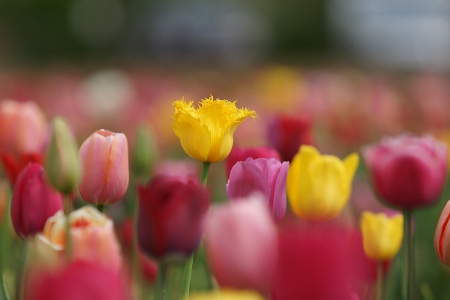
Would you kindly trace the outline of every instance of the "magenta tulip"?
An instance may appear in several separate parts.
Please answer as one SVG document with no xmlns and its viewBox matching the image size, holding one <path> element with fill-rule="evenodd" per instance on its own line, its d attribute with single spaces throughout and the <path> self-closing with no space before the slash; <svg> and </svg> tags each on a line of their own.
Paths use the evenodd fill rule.
<svg viewBox="0 0 450 300">
<path fill-rule="evenodd" d="M 289 167 L 289 162 L 282 163 L 278 160 L 273 158 L 269 159 L 263 158 L 255 159 L 249 158 L 244 162 L 237 162 L 231 170 L 230 177 L 226 186 L 226 192 L 231 201 L 245 197 L 255 192 L 259 192 L 263 194 L 263 199 L 271 212 L 273 218 L 277 223 L 284 217 L 286 210 L 286 180 Z"/>
<path fill-rule="evenodd" d="M 432 137 L 428 135 L 417 137 L 409 135 L 401 135 L 394 138 L 385 138 L 378 144 L 367 147 L 363 151 L 363 155 L 371 177 L 374 188 L 381 198 L 390 204 L 398 208 L 405 209 L 413 209 L 432 204 L 438 200 L 443 190 L 445 184 L 447 171 L 447 148 Z"/>
<path fill-rule="evenodd" d="M 116 202 L 122 198 L 128 187 L 129 179 L 128 156 L 128 149 L 126 136 L 121 133 L 115 133 L 105 130 L 98 130 L 91 135 L 82 145 L 79 151 L 79 157 L 82 169 L 81 178 L 79 185 L 79 191 L 82 198 L 89 203 L 102 205 Z"/>
<path fill-rule="evenodd" d="M 264 294 L 270 291 L 274 277 L 276 267 L 277 247 L 277 232 L 270 215 L 268 211 L 260 199 L 256 199 L 259 195 L 254 195 L 245 200 L 216 207 L 210 214 L 207 220 L 205 235 L 205 245 L 210 266 L 217 281 L 223 287 L 242 289 L 254 289 Z"/>
<path fill-rule="evenodd" d="M 198 179 L 194 177 L 185 178 L 161 175 L 157 175 L 151 180 L 147 186 L 138 186 L 139 200 L 139 205 L 137 225 L 138 242 L 143 252 L 158 259 L 168 256 L 180 256 L 182 259 L 187 257 L 198 247 L 203 230 L 204 220 L 209 207 L 210 199 L 210 194 L 200 183 Z"/>
<path fill-rule="evenodd" d="M 261 158 L 275 158 L 279 160 L 281 159 L 279 153 L 274 148 L 263 146 L 257 147 L 249 147 L 245 148 L 241 147 L 233 147 L 233 148 L 228 156 L 225 161 L 225 165 L 226 175 L 228 179 L 232 168 L 238 161 L 244 161 L 249 157 L 254 159 Z"/>
<path fill-rule="evenodd" d="M 42 231 L 48 218 L 52 217 L 55 213 L 63 208 L 63 199 L 61 194 L 54 190 L 44 178 L 44 169 L 39 163 L 30 163 L 20 172 L 14 187 L 11 208 L 11 218 L 14 229 L 19 237 L 24 238 L 31 236 Z"/>
</svg>

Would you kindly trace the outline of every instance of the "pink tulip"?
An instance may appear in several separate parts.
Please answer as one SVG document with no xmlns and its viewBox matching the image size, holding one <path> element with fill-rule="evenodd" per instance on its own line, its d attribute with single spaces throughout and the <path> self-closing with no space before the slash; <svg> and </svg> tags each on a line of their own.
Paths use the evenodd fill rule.
<svg viewBox="0 0 450 300">
<path fill-rule="evenodd" d="M 209 262 L 214 275 L 221 286 L 242 289 L 254 289 L 264 294 L 270 291 L 276 266 L 277 248 L 277 233 L 271 217 L 263 202 L 255 195 L 245 200 L 216 207 L 210 214 L 207 220 L 205 235 L 205 245 Z"/>
<path fill-rule="evenodd" d="M 435 251 L 440 261 L 450 267 L 450 226 L 449 222 L 450 216 L 450 201 L 448 201 L 444 208 L 438 221 L 435 233 L 434 240 L 434 245 Z"/>
<path fill-rule="evenodd" d="M 278 152 L 273 148 L 264 146 L 254 147 L 250 147 L 244 148 L 235 146 L 231 151 L 225 161 L 226 176 L 229 178 L 231 170 L 236 163 L 240 161 L 244 161 L 249 157 L 254 159 L 261 158 L 275 158 L 280 160 L 280 156 Z"/>
<path fill-rule="evenodd" d="M 63 207 L 63 199 L 61 194 L 54 190 L 44 178 L 44 169 L 40 164 L 34 163 L 29 163 L 21 172 L 18 177 L 14 188 L 11 206 L 11 218 L 14 229 L 18 236 L 22 238 L 28 237 L 37 233 L 42 232 L 47 220 L 51 217 Z"/>
<path fill-rule="evenodd" d="M 226 192 L 231 201 L 245 197 L 255 192 L 259 192 L 263 194 L 264 198 L 264 202 L 269 209 L 274 220 L 278 222 L 282 219 L 286 211 L 286 180 L 289 167 L 289 162 L 281 162 L 274 158 L 267 159 L 263 158 L 253 159 L 248 157 L 245 162 L 237 162 L 232 169 L 230 173 L 230 177 L 226 186 Z"/>
<path fill-rule="evenodd" d="M 111 132 L 106 130 L 98 130 L 92 134 L 82 145 L 79 152 L 79 157 L 82 168 L 82 173 L 79 187 L 79 191 L 83 199 L 92 204 L 108 204 L 116 202 L 121 199 L 127 190 L 129 181 L 128 152 L 127 140 L 124 134 Z"/>
<path fill-rule="evenodd" d="M 445 184 L 447 172 L 447 148 L 432 137 L 428 135 L 417 137 L 409 135 L 402 135 L 392 138 L 385 138 L 378 144 L 367 147 L 363 150 L 363 154 L 374 188 L 381 197 L 390 204 L 396 207 L 406 209 L 412 209 L 432 204 L 438 200 L 443 190 Z"/>
</svg>

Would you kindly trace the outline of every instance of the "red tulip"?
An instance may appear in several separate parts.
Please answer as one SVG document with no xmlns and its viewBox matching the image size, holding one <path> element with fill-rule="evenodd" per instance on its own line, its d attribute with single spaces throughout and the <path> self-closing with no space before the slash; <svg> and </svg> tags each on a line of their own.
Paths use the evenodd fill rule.
<svg viewBox="0 0 450 300">
<path fill-rule="evenodd" d="M 218 282 L 222 287 L 242 289 L 254 289 L 264 294 L 270 291 L 275 275 L 277 252 L 277 234 L 270 213 L 257 194 L 244 200 L 217 207 L 210 214 L 207 221 L 205 233 L 205 245 L 210 266 Z"/>
<path fill-rule="evenodd" d="M 312 121 L 306 117 L 283 114 L 277 116 L 269 123 L 268 132 L 268 138 L 269 144 L 275 148 L 280 153 L 281 157 L 284 161 L 291 161 L 292 159 L 298 151 L 301 145 L 312 145 L 313 141 L 312 134 Z"/>
<path fill-rule="evenodd" d="M 38 271 L 31 274 L 29 283 L 25 291 L 25 299 L 28 300 L 125 300 L 131 299 L 121 276 L 115 272 L 91 262 L 87 262 L 78 260 L 60 270 L 53 272 Z"/>
<path fill-rule="evenodd" d="M 127 140 L 124 134 L 111 132 L 106 130 L 98 130 L 91 135 L 82 145 L 79 151 L 79 157 L 82 168 L 81 179 L 79 185 L 79 190 L 80 194 L 85 201 L 94 204 L 108 204 L 116 202 L 121 199 L 127 190 L 129 181 L 128 152 Z"/>
<path fill-rule="evenodd" d="M 263 146 L 255 147 L 249 147 L 245 148 L 235 146 L 231 151 L 225 161 L 226 176 L 229 178 L 231 170 L 236 163 L 240 161 L 244 161 L 248 158 L 258 159 L 259 158 L 275 158 L 279 160 L 281 159 L 279 153 L 274 149 L 270 147 Z"/>
<path fill-rule="evenodd" d="M 47 138 L 47 131 L 48 125 L 44 114 L 36 104 L 32 102 L 18 102 L 11 100 L 3 100 L 0 104 L 0 158 L 7 177 L 13 186 L 20 171 L 30 162 L 35 162 L 42 163 L 42 158 Z"/>
<path fill-rule="evenodd" d="M 24 238 L 35 234 L 42 231 L 48 218 L 54 215 L 55 213 L 63 208 L 63 199 L 61 194 L 54 190 L 44 178 L 44 168 L 39 164 L 35 163 L 31 163 L 20 172 L 14 187 L 11 208 L 11 217 L 14 229 L 18 236 Z"/>
<path fill-rule="evenodd" d="M 396 207 L 406 209 L 412 209 L 432 204 L 438 200 L 443 190 L 445 184 L 447 172 L 447 148 L 432 137 L 427 135 L 421 137 L 417 137 L 409 135 L 402 135 L 392 138 L 385 138 L 378 144 L 367 147 L 363 151 L 363 155 L 371 177 L 374 188 L 381 197 L 388 203 Z"/>
<path fill-rule="evenodd" d="M 137 226 L 138 242 L 143 252 L 158 259 L 168 255 L 179 255 L 182 257 L 186 257 L 192 253 L 198 246 L 203 229 L 204 218 L 209 207 L 210 197 L 209 193 L 200 183 L 198 179 L 194 178 L 186 178 L 158 175 L 151 180 L 147 186 L 138 186 L 139 198 L 139 206 Z"/>
</svg>

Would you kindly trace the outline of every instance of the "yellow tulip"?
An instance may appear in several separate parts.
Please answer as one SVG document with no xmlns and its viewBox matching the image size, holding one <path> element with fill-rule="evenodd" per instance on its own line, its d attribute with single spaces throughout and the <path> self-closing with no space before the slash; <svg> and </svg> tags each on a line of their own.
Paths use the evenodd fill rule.
<svg viewBox="0 0 450 300">
<path fill-rule="evenodd" d="M 201 100 L 198 110 L 193 107 L 193 102 L 185 102 L 184 98 L 180 100 L 176 100 L 173 104 L 175 111 L 173 118 L 174 120 L 172 126 L 175 133 L 180 139 L 182 147 L 188 155 L 200 161 L 213 163 L 224 160 L 230 152 L 233 144 L 233 134 L 237 127 L 241 123 L 248 117 L 256 118 L 256 112 L 246 108 L 238 109 L 234 103 L 226 100 L 215 99 L 211 96 L 210 98 Z"/>
<path fill-rule="evenodd" d="M 351 184 L 359 162 L 359 157 L 356 153 L 352 153 L 342 161 L 337 157 L 329 155 L 322 155 L 312 146 L 303 145 L 293 159 L 287 177 L 287 192 L 290 205 L 295 214 L 306 220 L 315 222 L 320 221 L 325 221 L 333 218 L 340 213 L 348 201 L 351 191 Z"/>
<path fill-rule="evenodd" d="M 361 226 L 364 250 L 367 256 L 373 260 L 382 261 L 391 260 L 398 252 L 401 246 L 403 235 L 403 224 L 404 220 L 403 215 L 399 214 L 389 217 L 384 213 L 375 214 L 368 211 L 363 211 L 361 218 Z"/>
<path fill-rule="evenodd" d="M 259 294 L 255 292 L 251 291 L 239 290 L 234 290 L 226 290 L 204 292 L 192 294 L 189 298 L 189 300 L 263 300 L 264 298 Z"/>
</svg>

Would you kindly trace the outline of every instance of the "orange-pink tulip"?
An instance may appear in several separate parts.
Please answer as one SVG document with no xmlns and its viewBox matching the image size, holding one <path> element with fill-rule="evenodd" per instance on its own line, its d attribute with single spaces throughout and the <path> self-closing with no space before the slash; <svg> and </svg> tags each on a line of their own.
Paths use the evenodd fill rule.
<svg viewBox="0 0 450 300">
<path fill-rule="evenodd" d="M 105 130 L 98 130 L 89 136 L 89 137 L 82 145 L 79 152 L 79 157 L 82 169 L 81 178 L 79 185 L 79 191 L 83 199 L 92 204 L 108 204 L 116 202 L 122 198 L 128 187 L 129 177 L 127 137 L 121 133 L 115 133 Z"/>
</svg>

